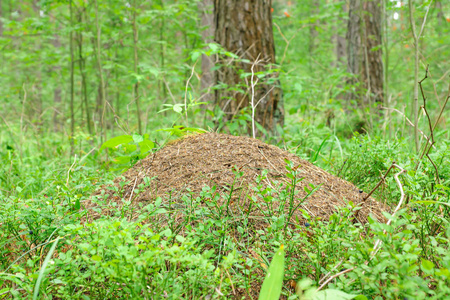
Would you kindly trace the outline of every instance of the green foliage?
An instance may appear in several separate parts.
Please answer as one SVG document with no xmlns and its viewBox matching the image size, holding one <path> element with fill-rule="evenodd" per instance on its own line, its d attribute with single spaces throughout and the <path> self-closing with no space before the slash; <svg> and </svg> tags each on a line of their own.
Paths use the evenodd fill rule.
<svg viewBox="0 0 450 300">
<path fill-rule="evenodd" d="M 155 143 L 148 139 L 148 133 L 143 136 L 137 134 L 131 135 L 123 135 L 115 137 L 103 143 L 99 151 L 106 149 L 110 149 L 116 154 L 113 161 L 116 164 L 120 167 L 125 168 L 132 166 L 140 159 L 145 158 L 151 151 L 155 147 Z"/>
<path fill-rule="evenodd" d="M 267 273 L 260 291 L 259 300 L 276 300 L 280 298 L 283 281 L 284 273 L 284 257 L 285 259 L 284 247 L 282 244 L 279 249 L 275 254 L 269 267 Z"/>
</svg>

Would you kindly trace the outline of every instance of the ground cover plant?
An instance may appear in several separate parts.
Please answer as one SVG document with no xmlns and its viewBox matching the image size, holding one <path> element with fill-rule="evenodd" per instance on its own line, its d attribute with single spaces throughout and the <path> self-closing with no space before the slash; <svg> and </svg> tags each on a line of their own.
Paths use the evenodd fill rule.
<svg viewBox="0 0 450 300">
<path fill-rule="evenodd" d="M 246 0 L 152 1 L 0 1 L 0 299 L 450 299 L 450 145 L 448 123 L 450 35 L 449 4 L 444 1 L 294 1 L 275 0 L 252 3 Z M 231 38 L 247 33 L 240 43 L 224 39 L 223 28 Z M 250 41 L 252 45 L 235 49 L 229 45 L 242 45 Z"/>
</svg>

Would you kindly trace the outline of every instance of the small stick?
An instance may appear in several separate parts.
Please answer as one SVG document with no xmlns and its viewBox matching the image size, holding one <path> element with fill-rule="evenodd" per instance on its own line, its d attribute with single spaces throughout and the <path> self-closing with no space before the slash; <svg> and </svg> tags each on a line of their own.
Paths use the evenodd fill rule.
<svg viewBox="0 0 450 300">
<path fill-rule="evenodd" d="M 363 198 L 363 201 L 366 201 L 374 192 L 381 184 L 381 183 L 385 181 L 386 177 L 394 166 L 395 165 L 395 161 L 393 161 L 391 165 L 384 175 L 383 175 L 381 179 L 378 183 L 371 191 L 367 196 Z"/>
<path fill-rule="evenodd" d="M 135 180 L 132 190 L 130 194 L 129 200 L 130 202 L 132 197 L 137 181 L 138 177 L 136 177 Z"/>
</svg>

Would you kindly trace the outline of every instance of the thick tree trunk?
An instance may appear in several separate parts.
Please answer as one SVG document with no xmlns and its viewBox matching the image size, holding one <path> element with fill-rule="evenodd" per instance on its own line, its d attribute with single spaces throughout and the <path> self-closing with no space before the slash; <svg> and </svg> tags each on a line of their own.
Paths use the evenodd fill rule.
<svg viewBox="0 0 450 300">
<path fill-rule="evenodd" d="M 383 86 L 382 42 L 381 37 L 381 0 L 362 1 L 360 0 L 350 0 L 349 5 L 349 12 L 347 38 L 348 72 L 356 76 L 350 79 L 349 83 L 355 85 L 359 83 L 356 94 L 350 96 L 357 99 L 361 104 L 374 101 L 382 105 L 384 99 Z"/>
<path fill-rule="evenodd" d="M 361 49 L 361 20 L 360 16 L 361 12 L 361 0 L 350 0 L 349 5 L 349 13 L 347 31 L 347 68 L 348 72 L 355 75 L 355 77 L 349 79 L 347 83 L 354 85 L 358 82 L 358 78 L 360 77 L 361 63 L 362 52 Z M 352 97 L 358 98 L 358 95 L 353 94 Z"/>
<path fill-rule="evenodd" d="M 222 57 L 218 59 L 222 67 L 216 71 L 216 82 L 227 86 L 225 88 L 216 90 L 216 102 L 225 113 L 227 118 L 231 119 L 241 110 L 250 106 L 252 97 L 255 103 L 259 103 L 255 110 L 255 120 L 270 132 L 275 133 L 276 125 L 284 126 L 284 115 L 282 99 L 282 92 L 277 78 L 277 74 L 268 75 L 255 86 L 253 96 L 250 77 L 243 78 L 239 75 L 244 73 L 249 74 L 255 61 L 262 60 L 259 64 L 254 66 L 254 72 L 264 72 L 272 67 L 268 66 L 275 63 L 275 53 L 272 24 L 271 9 L 271 0 L 214 0 L 214 11 L 216 27 L 215 32 L 215 41 L 226 50 L 235 54 L 241 59 L 233 59 Z M 247 84 L 243 87 L 245 80 Z"/>
<path fill-rule="evenodd" d="M 381 30 L 382 10 L 382 0 L 373 0 L 363 2 L 364 18 L 364 27 L 365 33 L 362 40 L 363 48 L 364 52 L 362 70 L 363 68 L 362 79 L 365 87 L 370 93 L 371 100 L 379 104 L 379 105 L 383 103 L 384 96 L 383 87 L 383 71 L 382 48 Z"/>
</svg>

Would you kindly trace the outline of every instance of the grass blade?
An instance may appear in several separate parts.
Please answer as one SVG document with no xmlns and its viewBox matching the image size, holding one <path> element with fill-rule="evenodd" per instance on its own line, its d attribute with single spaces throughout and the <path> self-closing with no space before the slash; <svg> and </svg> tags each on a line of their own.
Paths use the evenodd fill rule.
<svg viewBox="0 0 450 300">
<path fill-rule="evenodd" d="M 39 299 L 38 298 L 38 297 L 40 285 L 44 276 L 45 270 L 50 260 L 55 249 L 60 238 L 58 236 L 54 242 L 51 248 L 46 257 L 39 273 L 38 279 L 37 279 L 33 295 L 33 300 Z"/>
<path fill-rule="evenodd" d="M 279 249 L 274 256 L 270 265 L 268 269 L 268 272 L 261 288 L 260 294 L 258 300 L 278 300 L 280 296 L 283 282 L 284 274 L 284 259 L 285 261 L 284 245 L 281 245 Z"/>
</svg>

